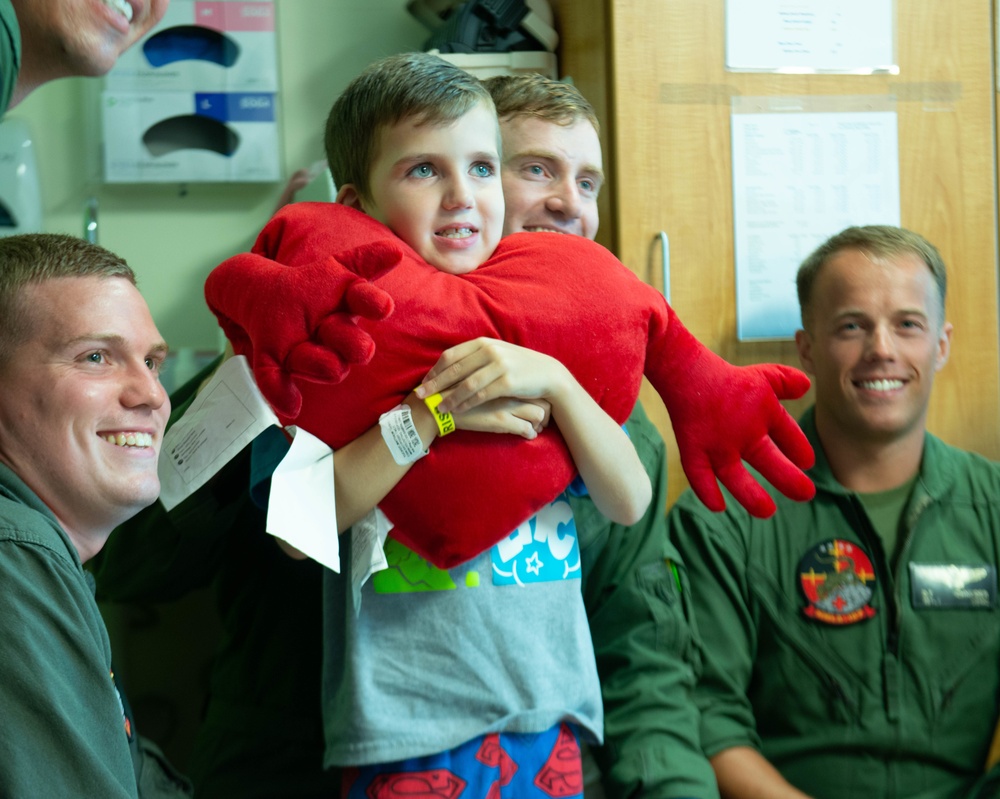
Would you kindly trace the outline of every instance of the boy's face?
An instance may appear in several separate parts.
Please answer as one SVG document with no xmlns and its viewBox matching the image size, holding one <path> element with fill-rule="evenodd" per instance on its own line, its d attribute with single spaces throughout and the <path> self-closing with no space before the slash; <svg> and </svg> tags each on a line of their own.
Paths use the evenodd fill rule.
<svg viewBox="0 0 1000 799">
<path fill-rule="evenodd" d="M 452 122 L 421 124 L 419 119 L 409 118 L 383 130 L 371 174 L 370 188 L 371 200 L 359 202 L 361 209 L 385 224 L 427 261 L 440 270 L 453 274 L 469 273 L 488 259 L 501 238 L 504 215 L 504 200 L 499 172 L 498 129 L 496 115 L 490 107 L 480 104 Z"/>
</svg>

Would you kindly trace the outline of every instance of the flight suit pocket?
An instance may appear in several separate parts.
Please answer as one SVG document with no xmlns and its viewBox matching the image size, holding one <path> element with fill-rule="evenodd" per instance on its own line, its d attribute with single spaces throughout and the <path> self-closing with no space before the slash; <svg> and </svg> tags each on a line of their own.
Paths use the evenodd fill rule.
<svg viewBox="0 0 1000 799">
<path fill-rule="evenodd" d="M 757 655 L 753 678 L 755 709 L 761 736 L 814 735 L 817 729 L 823 729 L 831 742 L 841 739 L 848 743 L 852 731 L 859 723 L 866 690 L 864 679 L 840 653 L 830 636 L 842 639 L 837 642 L 850 646 L 870 646 L 871 642 L 862 642 L 856 630 L 828 629 L 803 614 L 801 601 L 784 593 L 771 577 L 761 572 L 754 575 L 750 582 L 757 597 L 758 612 L 763 616 L 757 620 Z M 872 625 L 870 620 L 861 624 Z"/>
<path fill-rule="evenodd" d="M 997 611 L 954 610 L 936 611 L 919 612 L 920 621 L 931 622 L 930 615 L 940 616 L 930 626 L 947 627 L 947 632 L 931 639 L 932 632 L 925 628 L 922 639 L 908 638 L 914 649 L 926 650 L 928 641 L 941 641 L 944 657 L 932 658 L 927 652 L 914 653 L 910 662 L 924 665 L 911 668 L 910 680 L 917 685 L 922 685 L 922 700 L 930 704 L 929 712 L 935 749 L 953 753 L 962 760 L 967 752 L 978 762 L 983 759 L 994 730 L 997 703 L 1000 698 L 1000 680 L 996 665 L 1000 660 L 1000 622 Z"/>
<path fill-rule="evenodd" d="M 667 559 L 646 564 L 637 570 L 636 577 L 638 587 L 648 610 L 655 623 L 656 637 L 655 644 L 657 651 L 667 651 L 678 655 L 687 662 L 697 666 L 698 651 L 694 644 L 693 621 L 690 605 L 690 590 L 686 584 L 687 580 L 686 572 Z"/>
</svg>

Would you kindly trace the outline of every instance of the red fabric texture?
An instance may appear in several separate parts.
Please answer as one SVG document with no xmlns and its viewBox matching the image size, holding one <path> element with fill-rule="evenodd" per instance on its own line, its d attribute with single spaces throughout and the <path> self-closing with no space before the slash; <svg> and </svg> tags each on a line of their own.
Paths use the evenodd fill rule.
<svg viewBox="0 0 1000 799">
<path fill-rule="evenodd" d="M 361 435 L 413 390 L 446 348 L 479 336 L 499 338 L 558 358 L 611 417 L 623 424 L 636 402 L 643 373 L 664 399 L 677 438 L 685 471 L 698 496 L 713 510 L 725 507 L 717 477 L 754 516 L 774 513 L 774 502 L 741 465 L 744 459 L 795 500 L 812 498 L 813 486 L 801 470 L 812 465 L 812 448 L 777 400 L 801 396 L 810 384 L 800 371 L 783 366 L 734 367 L 706 349 L 683 326 L 659 292 L 639 280 L 604 248 L 581 237 L 542 233 L 514 234 L 503 239 L 493 256 L 474 272 L 456 277 L 431 267 L 381 223 L 344 205 L 299 202 L 282 209 L 261 232 L 252 253 L 233 256 L 211 272 L 205 296 L 237 353 L 247 356 L 260 388 L 284 424 L 298 424 L 336 449 Z M 460 430 L 436 441 L 380 505 L 395 527 L 391 535 L 441 568 L 457 565 L 496 543 L 565 489 L 576 473 L 573 462 L 555 424 L 533 440 Z"/>
</svg>

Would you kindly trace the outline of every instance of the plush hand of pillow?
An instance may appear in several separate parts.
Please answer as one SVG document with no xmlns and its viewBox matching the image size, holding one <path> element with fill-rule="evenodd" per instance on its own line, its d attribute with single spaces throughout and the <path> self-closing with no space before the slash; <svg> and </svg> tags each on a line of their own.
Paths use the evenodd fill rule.
<svg viewBox="0 0 1000 799">
<path fill-rule="evenodd" d="M 246 355 L 260 390 L 282 417 L 295 418 L 301 405 L 301 395 L 296 385 L 299 380 L 338 384 L 347 374 L 351 365 L 370 362 L 376 346 L 366 331 L 355 323 L 358 317 L 380 321 L 393 312 L 392 298 L 370 280 L 400 263 L 403 253 L 391 242 L 375 242 L 335 256 L 327 256 L 294 270 L 257 255 L 241 256 L 254 262 L 245 269 L 254 280 L 228 282 L 226 289 L 225 311 L 216 309 L 217 318 L 237 354 Z M 269 303 L 268 298 L 280 298 L 280 302 Z"/>
<path fill-rule="evenodd" d="M 250 354 L 261 389 L 284 424 L 295 423 L 336 449 L 357 438 L 412 391 L 446 348 L 479 336 L 499 338 L 558 358 L 611 417 L 623 424 L 636 403 L 643 373 L 665 401 L 691 487 L 710 509 L 722 510 L 724 502 L 717 479 L 754 515 L 765 517 L 775 512 L 773 501 L 742 465 L 743 458 L 791 499 L 809 500 L 815 489 L 802 471 L 814 462 L 809 443 L 778 400 L 802 396 L 810 383 L 799 370 L 777 365 L 734 367 L 708 350 L 686 330 L 658 291 L 640 281 L 604 248 L 581 237 L 536 233 L 507 236 L 484 266 L 459 277 L 432 268 L 378 221 L 340 204 L 299 203 L 285 207 L 263 230 L 251 254 L 235 256 L 214 269 L 206 284 L 206 297 L 238 354 Z M 567 487 L 576 470 L 557 428 L 551 424 L 535 440 L 462 430 L 438 440 L 379 506 L 395 525 L 392 535 L 439 567 L 451 567 L 495 544 Z M 365 302 L 351 304 L 347 294 L 362 291 L 357 278 L 372 278 Z M 321 347 L 334 347 L 332 363 L 320 356 Z M 316 320 L 337 319 L 335 328 Z M 391 315 L 382 293 L 392 299 Z M 326 279 L 339 289 L 321 287 Z M 255 355 L 266 346 L 266 360 Z"/>
</svg>

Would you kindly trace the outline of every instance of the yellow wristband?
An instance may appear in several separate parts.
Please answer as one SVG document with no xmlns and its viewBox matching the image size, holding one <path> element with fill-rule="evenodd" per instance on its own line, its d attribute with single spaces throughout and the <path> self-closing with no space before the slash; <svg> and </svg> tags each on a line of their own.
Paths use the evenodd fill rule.
<svg viewBox="0 0 1000 799">
<path fill-rule="evenodd" d="M 440 413 L 437 409 L 443 398 L 439 392 L 424 399 L 425 404 L 431 412 L 436 422 L 440 435 L 444 436 L 456 431 L 455 421 L 451 413 Z"/>
</svg>

